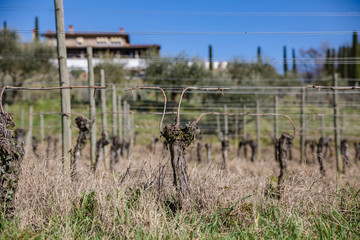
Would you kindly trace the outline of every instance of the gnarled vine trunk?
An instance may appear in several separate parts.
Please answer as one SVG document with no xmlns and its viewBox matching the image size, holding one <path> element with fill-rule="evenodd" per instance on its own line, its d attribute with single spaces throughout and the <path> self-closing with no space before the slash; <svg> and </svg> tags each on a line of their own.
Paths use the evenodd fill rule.
<svg viewBox="0 0 360 240">
<path fill-rule="evenodd" d="M 96 143 L 96 165 L 95 163 L 96 168 L 95 171 L 98 168 L 100 163 L 104 160 L 105 154 L 105 146 L 109 144 L 109 141 L 107 140 L 105 132 L 103 132 L 101 133 L 101 137 Z"/>
<path fill-rule="evenodd" d="M 185 156 L 185 151 L 188 146 L 193 142 L 196 136 L 201 132 L 195 123 L 188 123 L 185 127 L 181 127 L 174 124 L 167 124 L 162 132 L 162 135 L 168 143 L 170 151 L 171 159 L 171 163 L 173 171 L 173 181 L 179 195 L 179 201 L 180 207 L 182 199 L 187 199 L 190 192 L 190 186 L 189 177 L 187 171 L 187 164 Z"/>
<path fill-rule="evenodd" d="M 279 159 L 280 169 L 280 173 L 278 179 L 278 186 L 280 186 L 282 184 L 284 175 L 285 175 L 287 168 L 287 161 L 289 148 L 293 141 L 294 137 L 291 135 L 287 133 L 282 133 L 281 137 L 280 137 L 278 145 L 279 147 L 278 155 Z"/>
<path fill-rule="evenodd" d="M 205 147 L 207 151 L 207 163 L 210 163 L 211 157 L 211 150 L 212 144 L 211 143 L 207 143 L 206 142 Z"/>
<path fill-rule="evenodd" d="M 345 139 L 341 141 L 340 152 L 341 150 L 341 156 L 344 157 L 346 166 L 349 166 L 350 162 L 349 161 L 349 145 L 347 141 L 347 139 L 346 141 Z"/>
<path fill-rule="evenodd" d="M 325 156 L 324 152 L 324 148 L 328 149 L 328 147 L 330 143 L 330 138 L 326 137 L 321 137 L 319 140 L 319 142 L 317 148 L 317 155 L 320 168 L 320 171 L 322 175 L 325 175 L 326 173 L 324 166 L 324 160 Z"/>
<path fill-rule="evenodd" d="M 79 161 L 80 161 L 82 154 L 82 150 L 84 149 L 86 142 L 87 141 L 89 137 L 90 129 L 91 122 L 87 119 L 83 117 L 79 116 L 77 116 L 75 120 L 75 123 L 79 130 L 79 136 L 78 136 L 76 144 L 74 148 L 72 162 L 73 160 L 72 166 L 71 173 L 73 177 L 75 176 L 76 166 Z"/>
<path fill-rule="evenodd" d="M 355 151 L 355 157 L 354 161 L 356 164 L 359 160 L 360 162 L 360 142 L 356 142 L 358 143 L 354 143 Z"/>
<path fill-rule="evenodd" d="M 121 148 L 120 139 L 118 136 L 112 136 L 111 138 L 112 144 L 110 149 L 111 163 L 112 168 L 119 160 Z"/>
<path fill-rule="evenodd" d="M 23 144 L 16 141 L 16 140 L 11 129 L 15 126 L 11 114 L 2 112 L 0 112 L 0 212 L 4 213 L 6 217 L 12 217 L 14 212 L 14 203 L 16 190 L 17 188 L 20 171 L 20 167 L 21 161 L 24 155 L 24 151 Z"/>
<path fill-rule="evenodd" d="M 201 143 L 199 141 L 197 144 L 197 159 L 198 163 L 201 163 L 202 162 L 201 153 L 202 147 L 203 147 Z"/>
</svg>

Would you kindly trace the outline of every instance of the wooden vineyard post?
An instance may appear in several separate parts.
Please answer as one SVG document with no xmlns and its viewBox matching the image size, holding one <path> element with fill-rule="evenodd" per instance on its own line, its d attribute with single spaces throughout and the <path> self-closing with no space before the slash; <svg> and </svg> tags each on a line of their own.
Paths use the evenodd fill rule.
<svg viewBox="0 0 360 240">
<path fill-rule="evenodd" d="M 90 151 L 91 167 L 94 172 L 95 172 L 96 168 L 96 123 L 95 119 L 96 113 L 95 99 L 94 92 L 95 94 L 95 89 L 91 88 L 89 90 L 89 117 L 90 121 L 94 121 L 92 124 L 90 132 Z M 91 47 L 87 47 L 88 72 L 88 84 L 89 86 L 94 85 L 94 75 L 92 63 L 92 49 Z"/>
<path fill-rule="evenodd" d="M 305 164 L 305 142 L 305 137 L 306 139 L 305 132 L 305 120 L 306 122 L 305 115 L 305 88 L 302 88 L 301 93 L 301 103 L 300 122 L 300 161 L 301 164 Z"/>
<path fill-rule="evenodd" d="M 107 113 L 106 104 L 106 91 L 105 89 L 101 89 L 100 91 L 101 95 L 101 99 L 102 127 L 102 132 L 104 135 L 106 140 L 108 138 L 107 127 L 107 116 L 106 111 Z M 111 169 L 109 154 L 108 148 L 107 146 L 103 146 L 104 148 L 102 152 L 103 156 L 100 157 L 104 160 L 105 167 L 105 171 L 106 169 L 107 171 Z M 101 86 L 105 86 L 105 74 L 103 69 L 100 70 L 101 82 Z"/>
<path fill-rule="evenodd" d="M 127 120 L 127 126 L 126 126 L 128 130 L 128 139 L 129 145 L 132 145 L 132 128 L 131 119 L 132 115 L 130 113 L 130 104 L 127 104 L 127 115 L 128 113 Z"/>
<path fill-rule="evenodd" d="M 60 89 L 61 99 L 61 112 L 65 114 L 61 114 L 62 122 L 62 154 L 63 168 L 65 175 L 70 176 L 71 172 L 72 143 L 71 134 L 71 108 L 70 89 Z M 59 69 L 59 81 L 61 87 L 69 87 L 70 83 L 68 75 L 67 62 L 67 55 L 65 39 L 64 17 L 63 10 L 63 4 L 62 0 L 54 0 L 55 7 L 56 27 L 57 46 L 57 50 Z"/>
<path fill-rule="evenodd" d="M 238 108 L 236 108 L 235 113 L 235 130 L 234 128 L 235 135 L 235 139 L 234 148 L 236 149 L 238 145 L 238 134 L 239 128 L 238 123 L 239 125 L 239 118 L 238 120 L 239 114 Z"/>
<path fill-rule="evenodd" d="M 116 88 L 114 84 L 112 86 L 112 117 L 112 134 L 113 136 L 117 135 L 117 113 L 116 115 L 117 107 L 117 103 Z"/>
<path fill-rule="evenodd" d="M 224 130 L 225 134 L 224 138 L 228 140 L 229 140 L 229 133 L 228 122 L 227 109 L 227 105 L 224 105 Z"/>
<path fill-rule="evenodd" d="M 123 140 L 123 136 L 122 127 L 123 129 L 122 125 L 123 125 L 122 121 L 123 117 L 122 110 L 122 101 L 121 96 L 118 96 L 118 113 L 119 125 L 118 130 L 119 134 L 118 132 L 120 142 L 124 141 Z"/>
<path fill-rule="evenodd" d="M 325 137 L 325 114 L 322 114 L 321 117 L 321 136 L 324 137 Z"/>
<path fill-rule="evenodd" d="M 246 105 L 243 105 L 243 114 L 244 112 L 243 117 L 243 140 L 246 140 L 246 113 L 245 115 L 246 111 Z"/>
<path fill-rule="evenodd" d="M 42 111 L 40 114 L 40 141 L 43 146 L 45 136 L 44 135 L 44 115 Z"/>
<path fill-rule="evenodd" d="M 274 98 L 274 114 L 275 112 L 274 119 L 274 138 L 277 139 L 278 139 L 278 116 L 275 114 L 278 114 L 278 98 L 276 95 Z"/>
<path fill-rule="evenodd" d="M 261 139 L 260 132 L 260 112 L 259 101 L 256 101 L 256 115 L 257 113 L 256 120 L 256 143 L 257 147 L 256 148 L 257 154 L 256 154 L 258 159 L 260 159 L 260 143 L 261 145 L 260 140 Z"/>
<path fill-rule="evenodd" d="M 25 125 L 24 127 L 24 117 L 25 113 L 24 115 L 24 110 L 22 107 L 21 109 L 20 124 L 21 129 L 24 129 Z"/>
<path fill-rule="evenodd" d="M 217 129 L 218 137 L 219 141 L 222 141 L 223 137 L 222 138 L 221 126 L 220 117 L 218 114 L 216 117 L 217 125 Z"/>
<path fill-rule="evenodd" d="M 6 103 L 4 106 L 4 112 L 8 113 L 8 108 L 10 106 Z"/>
<path fill-rule="evenodd" d="M 334 114 L 333 118 L 334 124 L 334 133 L 335 145 L 336 161 L 337 171 L 341 173 L 345 172 L 344 171 L 343 161 L 341 157 L 340 150 L 340 141 L 339 128 L 338 117 L 339 113 L 338 104 L 338 97 L 337 90 L 333 90 L 333 108 Z M 333 76 L 333 86 L 336 87 L 337 87 L 337 76 L 336 72 Z"/>
<path fill-rule="evenodd" d="M 100 91 L 101 97 L 101 110 L 102 116 L 101 114 L 102 124 L 102 132 L 105 132 L 106 134 L 107 128 L 107 117 L 106 96 L 106 91 L 105 89 L 101 89 Z M 101 68 L 100 73 L 101 86 L 105 86 L 105 74 L 103 68 L 102 70 Z"/>
<path fill-rule="evenodd" d="M 123 109 L 124 113 L 124 124 L 123 122 L 124 126 L 124 142 L 127 142 L 128 140 L 128 131 L 129 129 L 127 127 L 128 116 L 127 107 L 127 101 L 124 101 L 123 103 L 124 107 L 123 105 L 124 111 Z"/>
<path fill-rule="evenodd" d="M 33 108 L 34 107 L 30 106 L 29 111 L 29 123 L 28 130 L 26 138 L 25 149 L 25 156 L 28 156 L 29 153 L 32 145 L 32 135 L 33 119 Z"/>
<path fill-rule="evenodd" d="M 220 168 L 224 169 L 228 168 L 227 167 L 229 143 L 228 132 L 228 122 L 227 109 L 227 105 L 224 105 L 224 134 L 223 139 L 221 143 L 222 143 L 222 156 L 223 158 L 222 167 Z"/>
<path fill-rule="evenodd" d="M 345 115 L 344 110 L 343 108 L 340 112 L 340 140 L 344 135 L 344 126 L 345 128 L 344 121 L 344 113 Z"/>
</svg>

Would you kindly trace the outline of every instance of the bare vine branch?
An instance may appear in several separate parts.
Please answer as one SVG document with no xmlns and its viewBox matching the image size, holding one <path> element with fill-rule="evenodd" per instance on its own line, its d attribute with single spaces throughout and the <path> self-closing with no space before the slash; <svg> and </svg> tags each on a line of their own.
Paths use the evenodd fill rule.
<svg viewBox="0 0 360 240">
<path fill-rule="evenodd" d="M 93 85 L 89 86 L 72 86 L 54 87 L 46 87 L 48 88 L 42 87 L 35 88 L 23 87 L 5 86 L 2 89 L 0 93 L 0 108 L 1 112 L 4 112 L 2 104 L 3 95 L 6 89 L 21 90 L 50 90 L 69 89 L 106 89 L 106 87 L 104 86 L 98 86 Z"/>
<path fill-rule="evenodd" d="M 319 90 L 320 91 L 322 89 L 340 90 L 349 90 L 360 89 L 360 86 L 348 86 L 340 87 L 328 86 L 312 85 L 306 85 L 307 88 L 314 88 Z"/>
<path fill-rule="evenodd" d="M 180 115 L 181 103 L 184 95 L 186 91 L 190 89 L 199 90 L 203 90 L 207 91 L 216 90 L 220 92 L 224 91 L 222 90 L 227 90 L 230 88 L 205 88 L 191 87 L 193 86 L 185 88 L 184 88 L 181 94 L 179 101 L 177 113 L 176 122 L 176 126 L 179 127 L 180 123 Z"/>
<path fill-rule="evenodd" d="M 162 116 L 159 126 L 160 133 L 162 130 L 162 126 L 163 122 L 166 112 L 167 98 L 164 90 L 158 86 L 156 87 L 138 87 L 126 90 L 129 91 L 145 89 L 157 89 L 161 91 L 164 97 L 164 107 Z"/>
<path fill-rule="evenodd" d="M 226 113 L 214 112 L 208 112 L 200 114 L 200 116 L 192 123 L 196 124 L 200 121 L 203 116 L 209 115 L 213 114 L 211 115 L 222 115 L 233 116 L 234 114 L 227 113 L 225 114 Z"/>
</svg>

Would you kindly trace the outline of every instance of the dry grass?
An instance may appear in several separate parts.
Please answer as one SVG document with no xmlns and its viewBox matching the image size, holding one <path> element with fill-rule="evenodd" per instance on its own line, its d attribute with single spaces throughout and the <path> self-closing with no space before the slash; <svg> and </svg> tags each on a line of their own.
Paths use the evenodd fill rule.
<svg viewBox="0 0 360 240">
<path fill-rule="evenodd" d="M 262 159 L 255 163 L 242 159 L 230 158 L 235 155 L 231 151 L 227 171 L 220 170 L 221 155 L 218 146 L 213 148 L 214 160 L 210 165 L 190 162 L 188 168 L 192 187 L 191 199 L 183 210 L 174 213 L 171 209 L 173 200 L 176 195 L 172 182 L 172 173 L 169 158 L 161 159 L 160 148 L 158 154 L 151 154 L 146 148 L 139 146 L 133 152 L 129 160 L 121 159 L 117 165 L 114 174 L 107 173 L 100 169 L 95 177 L 90 171 L 89 157 L 85 155 L 79 165 L 77 181 L 72 182 L 62 176 L 60 159 L 52 159 L 49 170 L 45 170 L 45 158 L 36 159 L 31 155 L 23 161 L 18 191 L 16 197 L 16 209 L 18 217 L 14 224 L 8 223 L 7 228 L 0 236 L 11 238 L 45 237 L 62 239 L 87 238 L 238 238 L 317 238 L 321 237 L 336 238 L 357 238 L 360 230 L 360 204 L 359 195 L 360 181 L 359 166 L 352 165 L 345 175 L 337 175 L 333 158 L 324 163 L 328 174 L 322 178 L 317 165 L 300 166 L 297 159 L 289 162 L 288 173 L 285 179 L 283 196 L 280 200 L 264 195 L 269 183 L 275 185 L 279 170 L 278 164 L 274 162 L 272 148 L 262 154 Z M 85 148 L 84 153 L 90 152 Z"/>
</svg>

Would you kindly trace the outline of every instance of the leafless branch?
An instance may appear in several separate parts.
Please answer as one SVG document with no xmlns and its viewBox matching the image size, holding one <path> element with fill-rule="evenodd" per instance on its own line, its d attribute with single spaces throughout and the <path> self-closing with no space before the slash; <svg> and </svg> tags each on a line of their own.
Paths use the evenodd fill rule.
<svg viewBox="0 0 360 240">
<path fill-rule="evenodd" d="M 158 86 L 156 87 L 138 87 L 126 90 L 129 91 L 145 89 L 157 89 L 161 91 L 164 97 L 164 107 L 162 116 L 159 126 L 160 133 L 162 130 L 162 126 L 164 118 L 164 117 L 166 113 L 167 98 L 164 90 Z"/>
<path fill-rule="evenodd" d="M 1 112 L 4 112 L 2 104 L 2 101 L 3 95 L 6 89 L 21 90 L 49 90 L 68 89 L 106 89 L 106 87 L 104 86 L 97 86 L 93 85 L 91 86 L 72 86 L 54 87 L 46 87 L 48 88 L 41 87 L 35 88 L 23 87 L 5 86 L 2 89 L 0 93 L 0 108 Z"/>
<path fill-rule="evenodd" d="M 360 89 L 360 86 L 348 86 L 340 87 L 328 86 L 312 85 L 308 85 L 305 87 L 310 88 L 314 88 L 319 90 L 320 91 L 322 89 L 341 90 L 349 90 Z"/>
<path fill-rule="evenodd" d="M 209 115 L 213 114 L 211 115 L 225 115 L 231 116 L 235 114 L 226 113 L 226 114 L 225 113 L 213 112 L 207 112 L 205 113 L 200 114 L 200 116 L 193 122 L 196 124 L 200 121 L 203 116 Z"/>
<path fill-rule="evenodd" d="M 224 91 L 222 90 L 227 90 L 230 88 L 206 88 L 190 87 L 186 87 L 188 88 L 184 88 L 181 94 L 179 101 L 177 113 L 176 122 L 176 126 L 179 127 L 180 123 L 180 115 L 181 103 L 184 95 L 187 90 L 192 89 L 199 90 L 203 90 L 207 91 L 216 90 L 220 92 Z"/>
<path fill-rule="evenodd" d="M 262 114 L 247 114 L 245 115 L 252 116 L 281 116 L 287 118 L 291 124 L 293 129 L 293 137 L 295 138 L 296 131 L 296 127 L 293 121 L 288 115 L 276 113 L 264 113 Z"/>
</svg>

